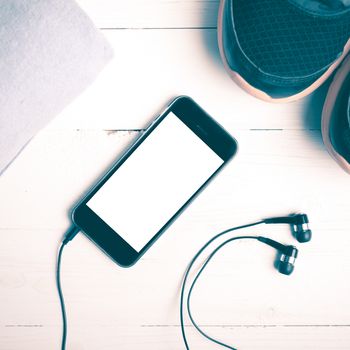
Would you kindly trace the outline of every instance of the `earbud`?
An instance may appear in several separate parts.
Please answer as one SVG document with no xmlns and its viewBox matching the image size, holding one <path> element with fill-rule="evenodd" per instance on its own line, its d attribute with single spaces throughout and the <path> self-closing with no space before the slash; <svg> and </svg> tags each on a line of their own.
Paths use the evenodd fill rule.
<svg viewBox="0 0 350 350">
<path fill-rule="evenodd" d="M 284 217 L 269 218 L 264 220 L 264 223 L 269 224 L 274 224 L 283 223 L 292 225 L 293 234 L 298 241 L 298 242 L 303 243 L 307 242 L 311 240 L 312 233 L 308 225 L 309 221 L 307 215 L 305 214 L 295 214 L 290 216 Z"/>
<path fill-rule="evenodd" d="M 280 263 L 279 261 L 278 271 L 283 274 L 285 275 L 289 275 L 293 272 L 294 268 L 294 264 L 298 254 L 298 250 L 296 247 L 292 246 L 285 246 L 285 251 L 281 252 Z"/>
<path fill-rule="evenodd" d="M 283 274 L 285 275 L 289 275 L 293 272 L 294 268 L 294 264 L 296 259 L 298 255 L 298 251 L 296 247 L 289 245 L 284 245 L 278 242 L 268 238 L 264 237 L 258 237 L 258 240 L 278 250 L 281 255 L 280 258 L 278 265 L 278 271 Z"/>
<path fill-rule="evenodd" d="M 309 222 L 308 218 L 306 214 L 296 214 L 291 218 L 295 220 L 292 223 L 292 228 L 295 236 L 298 241 L 298 242 L 303 243 L 307 242 L 311 240 L 312 234 L 311 230 L 309 228 Z"/>
</svg>

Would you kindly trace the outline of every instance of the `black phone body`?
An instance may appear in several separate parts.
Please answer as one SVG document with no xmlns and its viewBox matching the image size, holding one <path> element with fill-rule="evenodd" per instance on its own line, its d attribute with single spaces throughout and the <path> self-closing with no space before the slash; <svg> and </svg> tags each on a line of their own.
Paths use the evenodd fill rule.
<svg viewBox="0 0 350 350">
<path fill-rule="evenodd" d="M 117 161 L 114 165 L 78 204 L 72 211 L 72 220 L 77 227 L 120 266 L 129 267 L 135 263 L 194 198 L 236 153 L 238 143 L 229 134 L 189 97 L 182 95 L 171 102 L 163 113 L 157 117 L 135 142 Z"/>
</svg>

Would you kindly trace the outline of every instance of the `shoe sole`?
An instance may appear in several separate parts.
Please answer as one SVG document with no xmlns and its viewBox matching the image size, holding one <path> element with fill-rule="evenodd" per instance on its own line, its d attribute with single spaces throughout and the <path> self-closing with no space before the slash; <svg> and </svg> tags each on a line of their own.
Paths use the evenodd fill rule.
<svg viewBox="0 0 350 350">
<path fill-rule="evenodd" d="M 263 91 L 256 88 L 251 85 L 237 72 L 231 69 L 228 63 L 224 52 L 223 41 L 223 23 L 224 11 L 225 5 L 227 0 L 220 0 L 220 4 L 219 8 L 218 19 L 217 31 L 219 51 L 225 68 L 229 75 L 240 87 L 253 96 L 265 101 L 278 103 L 291 102 L 297 100 L 306 96 L 310 94 L 326 81 L 342 61 L 350 50 L 350 38 L 347 42 L 344 48 L 342 55 L 329 67 L 325 73 L 307 88 L 300 92 L 294 95 L 288 97 L 278 98 L 274 98 L 269 95 Z"/>
<path fill-rule="evenodd" d="M 339 69 L 335 75 L 333 80 L 329 88 L 327 96 L 324 105 L 322 113 L 322 120 L 321 125 L 322 137 L 327 150 L 329 153 L 335 160 L 346 172 L 350 174 L 350 165 L 334 148 L 331 142 L 330 133 L 330 125 L 332 114 L 337 97 L 342 86 L 346 78 L 350 71 L 350 55 L 344 61 Z"/>
</svg>

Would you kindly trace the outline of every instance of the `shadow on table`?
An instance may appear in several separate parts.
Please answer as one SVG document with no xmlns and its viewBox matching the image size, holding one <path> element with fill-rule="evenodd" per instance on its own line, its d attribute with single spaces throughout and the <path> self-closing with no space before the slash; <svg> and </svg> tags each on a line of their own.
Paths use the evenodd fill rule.
<svg viewBox="0 0 350 350">
<path fill-rule="evenodd" d="M 301 116 L 303 120 L 303 124 L 304 128 L 308 133 L 310 137 L 314 142 L 323 146 L 321 131 L 321 127 L 322 111 L 323 107 L 329 87 L 330 83 L 332 79 L 327 79 L 329 80 L 325 83 L 308 97 L 306 97 L 302 105 L 303 109 L 301 113 Z"/>
<path fill-rule="evenodd" d="M 218 12 L 219 6 L 219 1 L 213 7 L 212 11 L 204 10 L 203 12 L 204 14 L 202 22 L 203 24 L 203 42 L 214 64 L 218 65 L 224 69 L 221 59 L 218 46 L 217 37 L 217 28 L 216 30 Z"/>
</svg>

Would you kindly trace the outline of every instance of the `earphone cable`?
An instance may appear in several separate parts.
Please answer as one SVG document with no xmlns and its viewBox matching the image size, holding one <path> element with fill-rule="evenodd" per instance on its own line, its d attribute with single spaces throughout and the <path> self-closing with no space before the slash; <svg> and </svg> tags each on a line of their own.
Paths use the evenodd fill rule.
<svg viewBox="0 0 350 350">
<path fill-rule="evenodd" d="M 59 248 L 58 253 L 57 259 L 56 280 L 57 288 L 60 301 L 63 325 L 62 335 L 61 350 L 65 350 L 66 346 L 67 327 L 67 323 L 65 307 L 64 298 L 62 293 L 60 276 L 61 260 L 63 250 L 66 244 L 62 242 Z"/>
<path fill-rule="evenodd" d="M 63 324 L 62 335 L 61 350 L 66 350 L 67 328 L 67 320 L 65 306 L 64 299 L 61 286 L 61 280 L 60 276 L 61 268 L 61 263 L 62 253 L 64 248 L 69 241 L 73 239 L 80 230 L 76 227 L 74 226 L 66 233 L 63 240 L 62 241 L 58 250 L 56 268 L 56 283 L 60 302 L 62 317 Z"/>
<path fill-rule="evenodd" d="M 186 335 L 184 323 L 184 317 L 183 306 L 185 290 L 186 283 L 191 269 L 194 264 L 202 252 L 213 242 L 220 237 L 230 232 L 251 227 L 259 225 L 266 222 L 264 220 L 256 222 L 249 224 L 243 225 L 231 228 L 221 232 L 213 237 L 202 246 L 195 255 L 190 262 L 185 272 L 183 279 L 180 296 L 180 323 L 182 336 L 186 349 L 189 350 L 189 347 Z"/>
<path fill-rule="evenodd" d="M 211 337 L 201 329 L 195 321 L 192 315 L 190 304 L 191 297 L 194 287 L 203 271 L 211 260 L 216 254 L 220 250 L 229 243 L 233 241 L 244 239 L 253 239 L 257 240 L 259 236 L 237 236 L 239 237 L 234 237 L 227 240 L 222 243 L 208 256 L 200 269 L 194 279 L 189 290 L 187 298 L 187 309 L 189 317 L 192 323 L 199 333 L 206 338 L 217 344 L 232 350 L 237 350 L 237 349 L 229 345 Z"/>
</svg>

